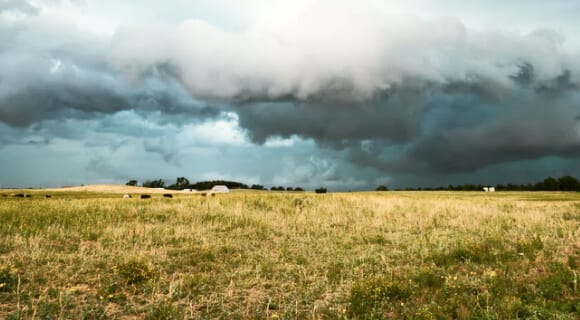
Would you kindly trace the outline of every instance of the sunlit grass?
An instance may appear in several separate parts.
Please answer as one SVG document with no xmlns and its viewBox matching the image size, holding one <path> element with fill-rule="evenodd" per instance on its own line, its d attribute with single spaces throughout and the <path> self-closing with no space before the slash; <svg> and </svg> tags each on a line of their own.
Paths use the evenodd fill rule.
<svg viewBox="0 0 580 320">
<path fill-rule="evenodd" d="M 101 319 L 131 317 L 142 319 L 197 318 L 382 319 L 578 319 L 580 315 L 578 279 L 580 260 L 580 193 L 525 193 L 409 192 L 312 194 L 306 193 L 236 192 L 209 198 L 188 194 L 165 200 L 158 193 L 150 200 L 122 199 L 118 193 L 53 193 L 52 199 L 43 199 L 44 192 L 31 192 L 31 199 L 0 198 L 0 319 Z"/>
</svg>

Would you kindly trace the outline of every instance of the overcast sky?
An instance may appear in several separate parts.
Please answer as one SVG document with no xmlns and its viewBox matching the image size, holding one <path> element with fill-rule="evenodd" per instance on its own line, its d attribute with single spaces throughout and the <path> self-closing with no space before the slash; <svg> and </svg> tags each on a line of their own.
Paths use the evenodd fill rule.
<svg viewBox="0 0 580 320">
<path fill-rule="evenodd" d="M 435 186 L 462 183 L 531 183 L 549 176 L 580 175 L 580 1 L 572 0 L 459 1 L 395 0 L 343 1 L 125 0 L 0 0 L 0 187 L 56 186 L 101 183 L 123 183 L 130 179 L 174 179 L 181 175 L 193 180 L 230 179 L 252 184 L 312 187 L 325 186 L 332 190 L 372 189 L 381 184 L 397 187 Z"/>
</svg>

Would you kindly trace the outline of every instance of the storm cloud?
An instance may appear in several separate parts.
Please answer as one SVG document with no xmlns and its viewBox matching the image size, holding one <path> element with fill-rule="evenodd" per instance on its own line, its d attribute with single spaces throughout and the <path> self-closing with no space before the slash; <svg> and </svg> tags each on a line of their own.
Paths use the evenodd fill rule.
<svg viewBox="0 0 580 320">
<path fill-rule="evenodd" d="M 259 24 L 242 32 L 225 32 L 200 21 L 188 21 L 174 29 L 159 27 L 146 31 L 157 36 L 145 39 L 136 36 L 142 28 L 121 29 L 114 42 L 113 53 L 118 67 L 133 74 L 146 72 L 160 63 L 170 64 L 175 71 L 174 75 L 193 95 L 209 100 L 229 102 L 240 118 L 240 126 L 246 129 L 254 143 L 264 143 L 268 138 L 297 136 L 314 139 L 320 146 L 349 150 L 353 161 L 362 166 L 371 166 L 386 172 L 469 172 L 492 164 L 550 156 L 577 157 L 580 151 L 578 93 L 578 54 L 565 49 L 563 37 L 552 30 L 536 30 L 526 34 L 485 32 L 470 29 L 456 19 L 425 20 L 378 15 L 367 11 L 353 13 L 338 9 L 328 9 L 315 14 L 307 13 L 293 20 Z M 133 59 L 136 48 L 150 52 L 139 59 Z"/>
<path fill-rule="evenodd" d="M 69 118 L 91 118 L 99 115 L 134 109 L 148 111 L 161 111 L 170 114 L 177 114 L 181 113 L 199 117 L 212 116 L 220 112 L 218 107 L 210 108 L 208 102 L 196 100 L 167 74 L 163 66 L 159 66 L 136 80 L 132 80 L 115 70 L 108 60 L 110 43 L 101 37 L 78 29 L 74 24 L 54 18 L 34 15 L 16 19 L 0 15 L 0 32 L 3 40 L 0 46 L 0 121 L 16 126 L 27 126 L 46 119 Z"/>
<path fill-rule="evenodd" d="M 187 167 L 187 150 L 217 145 L 225 148 L 267 150 L 271 141 L 314 142 L 307 149 L 338 164 L 319 167 L 326 160 L 312 160 L 303 172 L 318 172 L 322 183 L 359 187 L 376 183 L 372 178 L 381 175 L 390 181 L 431 183 L 443 175 L 475 176 L 498 166 L 509 166 L 522 161 L 572 161 L 580 157 L 580 52 L 564 33 L 541 27 L 524 30 L 474 28 L 457 16 L 429 17 L 378 9 L 367 2 L 340 1 L 336 3 L 306 1 L 289 11 L 251 17 L 241 29 L 198 18 L 122 22 L 109 34 L 103 34 L 50 14 L 55 5 L 0 0 L 0 121 L 12 128 L 42 128 L 44 142 L 61 136 L 53 121 L 99 121 L 98 130 L 110 130 L 115 137 L 105 144 L 118 145 L 111 140 L 138 139 L 143 152 L 159 155 L 166 163 Z M 130 115 L 168 129 L 153 137 L 144 130 L 114 122 Z M 113 168 L 103 159 L 90 159 L 89 168 Z M 295 158 L 277 159 L 284 162 L 288 172 L 300 168 Z M 271 175 L 256 182 L 287 181 L 281 176 Z M 0 144 L 18 144 L 19 139 L 2 138 Z M 221 139 L 206 133 L 222 131 Z M 104 170 L 115 176 L 119 170 Z M 294 148 L 295 155 L 304 153 Z"/>
</svg>

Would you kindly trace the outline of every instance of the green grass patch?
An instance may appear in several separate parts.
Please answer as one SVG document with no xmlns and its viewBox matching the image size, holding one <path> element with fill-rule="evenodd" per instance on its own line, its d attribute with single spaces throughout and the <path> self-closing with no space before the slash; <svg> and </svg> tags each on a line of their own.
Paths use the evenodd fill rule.
<svg viewBox="0 0 580 320">
<path fill-rule="evenodd" d="M 155 279 L 157 275 L 156 271 L 150 263 L 139 259 L 132 259 L 117 265 L 113 267 L 115 274 L 119 276 L 122 280 L 131 285 L 136 284 L 141 284 L 150 280 Z"/>
</svg>

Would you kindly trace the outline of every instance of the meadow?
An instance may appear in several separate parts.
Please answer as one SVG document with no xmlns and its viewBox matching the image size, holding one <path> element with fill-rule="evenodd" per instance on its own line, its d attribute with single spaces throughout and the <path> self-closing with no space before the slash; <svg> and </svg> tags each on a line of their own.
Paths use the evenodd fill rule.
<svg viewBox="0 0 580 320">
<path fill-rule="evenodd" d="M 208 198 L 193 194 L 178 194 L 171 200 L 154 193 L 151 200 L 127 199 L 105 189 L 97 191 L 77 190 L 65 192 L 51 191 L 52 199 L 42 198 L 49 191 L 28 191 L 32 198 L 11 198 L 8 191 L 0 191 L 0 211 L 0 319 L 580 319 L 580 193 L 502 192 L 375 192 L 318 194 L 303 192 L 261 192 L 239 191 Z"/>
</svg>

